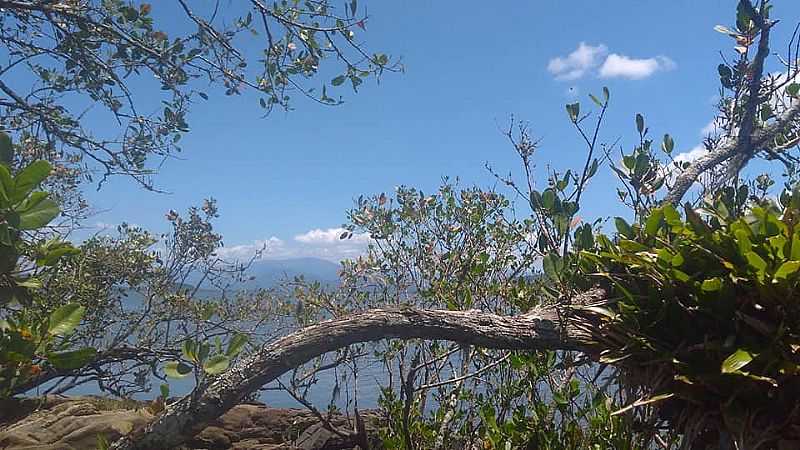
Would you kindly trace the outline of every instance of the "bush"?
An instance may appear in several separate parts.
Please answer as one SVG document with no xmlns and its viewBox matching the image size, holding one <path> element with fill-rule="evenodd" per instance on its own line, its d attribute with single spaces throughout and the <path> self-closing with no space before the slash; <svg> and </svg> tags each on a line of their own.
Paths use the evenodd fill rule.
<svg viewBox="0 0 800 450">
<path fill-rule="evenodd" d="M 796 292 L 800 281 L 800 192 L 784 193 L 779 204 L 768 200 L 746 204 L 747 187 L 728 189 L 714 202 L 696 210 L 686 206 L 683 217 L 671 204 L 653 209 L 640 224 L 630 225 L 617 217 L 617 238 L 598 236 L 596 250 L 582 252 L 580 262 L 585 275 L 606 281 L 615 300 L 605 308 L 594 308 L 607 321 L 599 338 L 607 345 L 600 361 L 619 364 L 624 370 L 626 383 L 645 388 L 646 395 L 634 405 L 654 404 L 663 419 L 669 419 L 698 449 L 721 440 L 727 432 L 742 448 L 754 448 L 780 439 L 799 440 L 797 399 L 800 392 L 800 303 Z"/>
</svg>

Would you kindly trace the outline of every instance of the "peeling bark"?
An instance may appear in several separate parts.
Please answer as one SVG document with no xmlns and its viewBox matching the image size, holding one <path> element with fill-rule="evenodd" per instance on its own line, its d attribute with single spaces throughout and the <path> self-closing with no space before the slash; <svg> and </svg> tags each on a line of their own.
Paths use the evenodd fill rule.
<svg viewBox="0 0 800 450">
<path fill-rule="evenodd" d="M 523 315 L 510 317 L 497 315 L 475 310 L 467 311 L 422 310 L 410 308 L 372 310 L 310 326 L 265 345 L 259 351 L 240 361 L 225 373 L 171 406 L 151 424 L 143 430 L 115 443 L 112 448 L 119 450 L 143 450 L 171 448 L 184 442 L 202 429 L 210 422 L 237 404 L 246 396 L 290 370 L 321 355 L 356 343 L 376 341 L 390 338 L 411 339 L 446 340 L 487 348 L 519 350 L 573 350 L 586 351 L 592 348 L 591 340 L 585 329 L 563 315 L 566 309 L 551 308 L 534 309 Z M 601 290 L 593 290 L 575 299 L 575 305 L 602 298 L 606 294 Z"/>
</svg>

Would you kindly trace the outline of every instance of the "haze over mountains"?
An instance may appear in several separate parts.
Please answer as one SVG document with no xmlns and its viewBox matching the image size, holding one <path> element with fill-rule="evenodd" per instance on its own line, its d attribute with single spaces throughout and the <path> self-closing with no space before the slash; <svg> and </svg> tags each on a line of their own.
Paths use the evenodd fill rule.
<svg viewBox="0 0 800 450">
<path fill-rule="evenodd" d="M 276 259 L 264 259 L 255 261 L 246 273 L 255 278 L 244 285 L 246 289 L 272 287 L 281 281 L 299 276 L 303 276 L 308 281 L 318 281 L 324 283 L 334 283 L 338 281 L 338 275 L 339 265 L 330 261 L 317 258 L 304 258 Z"/>
</svg>

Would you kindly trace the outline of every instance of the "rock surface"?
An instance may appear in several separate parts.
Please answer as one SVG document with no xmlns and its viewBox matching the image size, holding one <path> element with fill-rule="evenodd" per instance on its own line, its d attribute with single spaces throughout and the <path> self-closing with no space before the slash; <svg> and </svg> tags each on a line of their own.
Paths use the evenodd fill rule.
<svg viewBox="0 0 800 450">
<path fill-rule="evenodd" d="M 110 442 L 147 424 L 155 415 L 149 404 L 92 397 L 49 397 L 40 399 L 25 399 L 0 402 L 0 450 L 87 450 L 97 448 L 98 436 L 102 436 Z M 243 404 L 235 407 L 205 429 L 186 445 L 185 449 L 230 450 L 287 450 L 292 449 L 315 450 L 357 449 L 353 439 L 347 439 L 327 429 L 308 410 L 270 408 L 262 404 Z M 376 448 L 380 415 L 373 411 L 362 411 L 361 416 L 364 420 L 367 433 L 372 448 Z M 335 416 L 329 422 L 340 430 L 353 430 L 351 423 L 345 416 Z"/>
</svg>

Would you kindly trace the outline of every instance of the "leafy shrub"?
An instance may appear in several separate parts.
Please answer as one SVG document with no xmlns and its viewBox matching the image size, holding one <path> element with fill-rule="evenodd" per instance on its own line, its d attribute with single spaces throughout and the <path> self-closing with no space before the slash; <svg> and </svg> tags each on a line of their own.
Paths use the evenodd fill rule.
<svg viewBox="0 0 800 450">
<path fill-rule="evenodd" d="M 40 240 L 36 234 L 59 215 L 59 207 L 47 194 L 35 189 L 50 175 L 51 167 L 47 161 L 35 161 L 12 176 L 13 146 L 8 136 L 0 132 L 0 236 L 0 399 L 13 394 L 17 388 L 47 369 L 68 370 L 77 368 L 94 358 L 96 351 L 92 348 L 73 348 L 68 338 L 81 321 L 84 311 L 83 307 L 73 302 L 52 306 L 40 302 L 35 293 L 41 286 L 38 276 L 50 269 L 60 258 L 78 251 L 68 243 L 58 239 Z"/>
<path fill-rule="evenodd" d="M 632 405 L 656 404 L 663 419 L 668 419 L 699 448 L 717 443 L 728 435 L 742 448 L 754 448 L 777 439 L 800 439 L 795 428 L 799 419 L 796 399 L 800 393 L 800 306 L 797 295 L 800 284 L 800 193 L 784 193 L 779 204 L 769 201 L 746 204 L 747 188 L 726 189 L 719 199 L 696 210 L 686 206 L 683 217 L 671 204 L 653 209 L 640 224 L 629 225 L 617 217 L 617 238 L 598 236 L 596 250 L 581 252 L 581 266 L 586 274 L 606 281 L 614 299 L 606 309 L 595 308 L 607 320 L 601 338 L 607 346 L 600 361 L 620 363 L 626 373 L 626 382 L 646 388 L 647 395 Z"/>
</svg>

